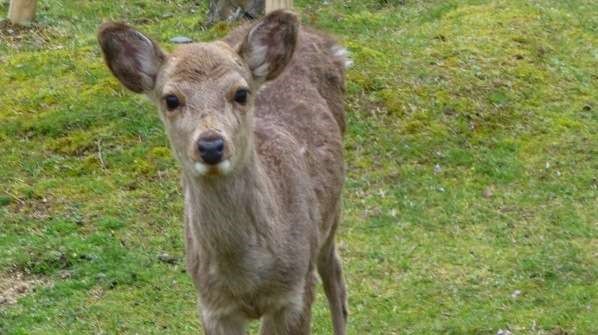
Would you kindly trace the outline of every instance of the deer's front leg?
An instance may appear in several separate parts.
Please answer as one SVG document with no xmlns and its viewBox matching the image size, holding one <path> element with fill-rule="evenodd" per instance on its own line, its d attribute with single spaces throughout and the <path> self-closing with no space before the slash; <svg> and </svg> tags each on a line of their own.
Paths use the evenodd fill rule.
<svg viewBox="0 0 598 335">
<path fill-rule="evenodd" d="M 247 320 L 239 314 L 223 315 L 219 315 L 210 311 L 210 309 L 203 309 L 202 312 L 203 327 L 206 335 L 245 335 L 245 328 Z"/>
<path fill-rule="evenodd" d="M 314 298 L 315 277 L 310 273 L 304 284 L 303 291 L 297 295 L 295 299 L 286 306 L 273 313 L 265 315 L 262 319 L 261 330 L 261 335 L 309 335 L 311 331 L 310 323 L 311 319 L 311 308 Z"/>
<path fill-rule="evenodd" d="M 310 327 L 311 311 L 307 308 L 300 310 L 293 308 L 285 308 L 271 315 L 266 315 L 262 318 L 261 331 L 261 335 L 310 335 Z"/>
</svg>

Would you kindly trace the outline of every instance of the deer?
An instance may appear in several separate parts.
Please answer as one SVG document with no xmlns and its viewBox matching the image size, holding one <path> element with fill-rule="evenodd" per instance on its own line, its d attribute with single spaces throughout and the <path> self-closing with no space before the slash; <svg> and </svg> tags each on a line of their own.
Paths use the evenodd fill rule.
<svg viewBox="0 0 598 335">
<path fill-rule="evenodd" d="M 184 198 L 184 233 L 186 268 L 197 290 L 199 315 L 205 335 L 243 335 L 250 320 L 261 320 L 260 333 L 264 335 L 285 334 L 311 334 L 311 315 L 317 272 L 321 280 L 330 310 L 334 334 L 345 335 L 348 316 L 346 287 L 341 262 L 335 243 L 335 234 L 341 218 L 341 195 L 345 177 L 345 165 L 343 159 L 343 138 L 345 130 L 344 95 L 345 70 L 350 60 L 345 49 L 329 36 L 300 24 L 297 15 L 287 10 L 277 10 L 257 21 L 243 24 L 221 40 L 179 45 L 168 54 L 152 39 L 124 23 L 106 22 L 98 29 L 98 39 L 105 62 L 114 76 L 129 90 L 146 95 L 157 107 L 174 155 L 181 168 L 182 191 Z"/>
</svg>

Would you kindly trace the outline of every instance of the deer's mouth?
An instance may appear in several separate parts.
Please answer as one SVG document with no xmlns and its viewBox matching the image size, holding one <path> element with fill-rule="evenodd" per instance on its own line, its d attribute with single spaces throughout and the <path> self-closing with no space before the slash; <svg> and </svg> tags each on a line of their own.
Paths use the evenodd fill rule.
<svg viewBox="0 0 598 335">
<path fill-rule="evenodd" d="M 232 170 L 232 165 L 230 159 L 225 159 L 217 164 L 211 165 L 206 164 L 202 162 L 195 162 L 194 167 L 195 172 L 200 176 L 209 176 L 228 175 Z"/>
</svg>

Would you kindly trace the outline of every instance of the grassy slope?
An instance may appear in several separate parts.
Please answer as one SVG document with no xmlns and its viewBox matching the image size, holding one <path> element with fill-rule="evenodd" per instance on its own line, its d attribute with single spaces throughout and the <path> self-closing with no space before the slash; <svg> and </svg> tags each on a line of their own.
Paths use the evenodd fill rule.
<svg viewBox="0 0 598 335">
<path fill-rule="evenodd" d="M 345 219 L 339 236 L 350 292 L 350 334 L 493 334 L 507 327 L 517 334 L 546 334 L 561 329 L 572 334 L 597 334 L 598 294 L 597 160 L 598 60 L 598 6 L 592 0 L 432 1 L 335 1 L 327 5 L 307 0 L 297 1 L 306 22 L 339 35 L 352 52 L 356 63 L 347 75 L 349 126 L 346 143 L 349 176 L 345 194 Z M 179 33 L 203 40 L 222 35 L 228 28 L 222 25 L 203 33 L 196 26 L 206 8 L 193 1 L 77 1 L 41 1 L 39 14 L 42 30 L 22 41 L 0 36 L 0 175 L 0 270 L 21 270 L 53 282 L 7 308 L 0 308 L 0 333 L 17 334 L 110 333 L 195 333 L 198 328 L 192 284 L 184 271 L 180 221 L 182 205 L 176 169 L 155 110 L 142 98 L 125 92 L 104 68 L 95 41 L 94 30 L 104 18 L 133 22 L 162 42 Z M 331 328 L 322 294 L 315 307 L 314 334 L 329 334 Z M 164 251 L 180 258 L 177 265 L 162 264 L 156 256 Z M 1 1 L 0 16 L 7 14 L 6 1 Z"/>
</svg>

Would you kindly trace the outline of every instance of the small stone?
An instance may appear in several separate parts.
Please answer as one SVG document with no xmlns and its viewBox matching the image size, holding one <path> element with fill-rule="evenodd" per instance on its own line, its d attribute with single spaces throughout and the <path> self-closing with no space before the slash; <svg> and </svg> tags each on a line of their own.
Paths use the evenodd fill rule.
<svg viewBox="0 0 598 335">
<path fill-rule="evenodd" d="M 482 195 L 483 195 L 484 198 L 490 198 L 492 197 L 494 193 L 494 189 L 493 186 L 487 186 L 483 191 Z"/>
<path fill-rule="evenodd" d="M 177 259 L 177 258 L 166 253 L 160 253 L 162 254 L 158 255 L 158 260 L 160 260 L 162 262 L 170 264 L 176 264 L 178 260 Z"/>
<path fill-rule="evenodd" d="M 22 293 L 20 294 L 27 292 L 28 288 L 29 288 L 27 284 L 22 284 L 18 286 L 17 286 L 15 290 L 16 290 L 17 293 Z"/>
<path fill-rule="evenodd" d="M 82 254 L 78 256 L 80 257 L 79 258 L 83 260 L 92 261 L 96 260 L 97 258 L 98 257 L 94 255 Z"/>
<path fill-rule="evenodd" d="M 442 166 L 441 168 L 440 164 L 435 164 L 434 168 L 434 172 L 437 174 L 441 172 L 442 170 Z"/>
<path fill-rule="evenodd" d="M 182 36 L 178 36 L 171 38 L 170 41 L 175 44 L 183 44 L 192 43 L 192 39 L 188 37 Z"/>
<path fill-rule="evenodd" d="M 561 328 L 560 327 L 556 327 L 548 334 L 551 335 L 569 335 L 569 333 Z"/>
<path fill-rule="evenodd" d="M 519 290 L 515 290 L 511 295 L 512 298 L 518 298 L 521 294 L 522 292 Z"/>
<path fill-rule="evenodd" d="M 512 335 L 512 332 L 508 330 L 499 329 L 497 333 L 495 334 L 498 335 Z"/>
<path fill-rule="evenodd" d="M 72 274 L 72 272 L 67 270 L 63 270 L 59 272 L 59 277 L 62 279 L 67 279 L 71 278 Z"/>
</svg>

